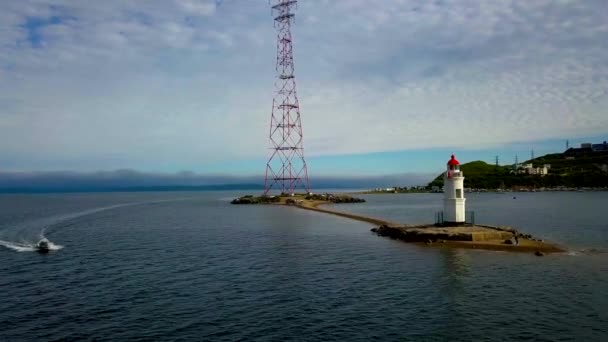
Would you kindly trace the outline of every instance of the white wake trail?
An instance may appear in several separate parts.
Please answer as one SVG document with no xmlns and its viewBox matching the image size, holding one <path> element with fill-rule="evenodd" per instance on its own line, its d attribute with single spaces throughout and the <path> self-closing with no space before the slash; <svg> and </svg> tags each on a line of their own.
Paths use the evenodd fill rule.
<svg viewBox="0 0 608 342">
<path fill-rule="evenodd" d="M 48 228 L 74 219 L 93 214 L 114 209 L 131 206 L 187 200 L 189 198 L 177 198 L 175 199 L 157 200 L 126 203 L 121 203 L 113 205 L 95 208 L 72 213 L 53 216 L 24 223 L 26 226 L 17 227 L 12 231 L 4 231 L 0 237 L 13 241 L 0 240 L 0 246 L 19 252 L 31 252 L 38 251 L 37 244 L 40 240 L 47 239 L 50 251 L 56 251 L 64 248 L 62 245 L 56 244 L 49 240 L 45 234 Z M 44 227 L 36 234 L 35 232 L 40 226 Z M 14 241 L 20 240 L 20 243 Z"/>
<path fill-rule="evenodd" d="M 25 244 L 17 243 L 1 240 L 0 241 L 0 246 L 3 246 L 10 249 L 14 250 L 18 252 L 31 252 L 36 250 L 35 246 L 30 244 Z"/>
</svg>

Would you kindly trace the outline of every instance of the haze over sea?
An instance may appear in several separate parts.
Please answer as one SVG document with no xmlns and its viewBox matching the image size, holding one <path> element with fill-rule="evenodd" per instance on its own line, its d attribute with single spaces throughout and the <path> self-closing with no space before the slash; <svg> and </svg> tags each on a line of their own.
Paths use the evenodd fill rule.
<svg viewBox="0 0 608 342">
<path fill-rule="evenodd" d="M 125 340 L 129 339 L 181 341 L 292 340 L 437 340 L 498 341 L 502 340 L 605 341 L 608 337 L 608 224 L 604 213 L 608 193 L 523 193 L 514 195 L 469 194 L 468 208 L 477 212 L 477 222 L 515 225 L 524 231 L 569 246 L 569 253 L 539 257 L 530 254 L 427 248 L 373 236 L 369 224 L 295 208 L 272 206 L 231 206 L 228 202 L 240 192 L 167 192 L 163 193 L 115 193 L 0 195 L 0 340 Z M 441 194 L 400 194 L 396 195 L 365 195 L 369 203 L 342 205 L 340 209 L 405 222 L 429 222 L 441 205 Z M 32 251 L 31 245 L 44 236 L 52 241 L 56 250 L 45 256 Z"/>
</svg>

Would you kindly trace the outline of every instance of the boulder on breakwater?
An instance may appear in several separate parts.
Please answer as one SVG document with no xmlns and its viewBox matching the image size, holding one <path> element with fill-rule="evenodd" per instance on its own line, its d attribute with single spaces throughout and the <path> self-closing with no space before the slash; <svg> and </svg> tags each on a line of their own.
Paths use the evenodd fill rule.
<svg viewBox="0 0 608 342">
<path fill-rule="evenodd" d="M 305 197 L 306 200 L 319 201 L 325 201 L 333 203 L 361 203 L 365 202 L 365 199 L 353 197 L 348 195 L 340 194 L 342 195 L 326 194 L 310 194 Z"/>
<path fill-rule="evenodd" d="M 248 195 L 233 199 L 230 204 L 264 204 L 279 203 L 282 199 L 278 196 L 257 196 Z"/>
<path fill-rule="evenodd" d="M 283 194 L 279 195 L 266 195 L 258 196 L 248 195 L 236 198 L 230 202 L 233 204 L 280 204 L 295 205 L 304 204 L 304 202 L 313 203 L 360 203 L 365 202 L 365 199 L 353 197 L 348 195 L 342 194 L 335 195 L 333 194 Z"/>
<path fill-rule="evenodd" d="M 556 245 L 545 242 L 539 239 L 534 239 L 528 234 L 523 234 L 512 228 L 508 227 L 499 227 L 483 225 L 469 225 L 448 227 L 440 226 L 430 225 L 381 225 L 371 230 L 378 235 L 407 242 L 424 243 L 429 246 L 433 246 L 480 249 L 492 250 L 526 252 L 534 252 L 536 256 L 541 256 L 547 253 L 564 252 L 564 249 Z M 517 236 L 518 239 L 513 244 L 513 239 Z"/>
<path fill-rule="evenodd" d="M 446 241 L 503 241 L 512 237 L 513 233 L 507 230 L 502 230 L 479 226 L 472 225 L 449 227 L 438 227 L 434 225 L 409 225 L 398 226 L 382 225 L 371 230 L 380 236 L 384 236 L 409 242 L 432 242 L 445 240 Z"/>
</svg>

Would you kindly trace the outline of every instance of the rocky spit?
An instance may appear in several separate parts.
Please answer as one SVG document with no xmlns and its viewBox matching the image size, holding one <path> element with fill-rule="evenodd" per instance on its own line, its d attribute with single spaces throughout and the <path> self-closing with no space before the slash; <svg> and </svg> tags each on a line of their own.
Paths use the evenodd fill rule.
<svg viewBox="0 0 608 342">
<path fill-rule="evenodd" d="M 342 194 L 331 194 L 328 193 L 324 194 L 298 194 L 264 195 L 258 196 L 248 195 L 236 198 L 230 202 L 233 204 L 280 204 L 295 205 L 302 204 L 306 202 L 338 203 L 361 203 L 366 201 L 364 199 Z"/>
<path fill-rule="evenodd" d="M 427 245 L 481 249 L 509 251 L 532 252 L 539 257 L 546 253 L 565 252 L 562 248 L 558 246 L 533 237 L 529 234 L 524 234 L 513 228 L 485 225 L 467 225 L 449 226 L 425 225 L 385 225 L 370 229 L 378 235 L 407 242 L 422 243 Z"/>
<path fill-rule="evenodd" d="M 294 206 L 300 208 L 339 216 L 369 223 L 377 226 L 372 231 L 377 235 L 407 242 L 436 247 L 481 249 L 503 251 L 530 252 L 540 257 L 547 253 L 564 252 L 565 250 L 558 246 L 533 237 L 528 234 L 524 234 L 513 228 L 500 226 L 478 225 L 440 226 L 430 224 L 414 225 L 409 225 L 386 221 L 382 219 L 334 210 L 333 208 L 321 208 L 322 204 L 343 203 L 360 203 L 366 200 L 343 194 L 336 195 L 332 194 L 282 194 L 275 196 L 256 196 L 248 195 L 236 198 L 230 203 L 235 204 L 266 204 Z"/>
<path fill-rule="evenodd" d="M 371 230 L 379 235 L 393 238 L 409 242 L 436 242 L 441 240 L 460 241 L 504 241 L 512 239 L 518 234 L 516 230 L 510 228 L 506 228 L 483 226 L 473 225 L 451 226 L 421 225 L 400 225 L 396 226 L 384 225 Z"/>
</svg>

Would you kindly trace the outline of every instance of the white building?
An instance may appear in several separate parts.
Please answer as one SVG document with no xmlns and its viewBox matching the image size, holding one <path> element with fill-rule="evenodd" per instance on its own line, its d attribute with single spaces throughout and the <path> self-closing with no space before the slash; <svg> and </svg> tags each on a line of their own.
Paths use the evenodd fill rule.
<svg viewBox="0 0 608 342">
<path fill-rule="evenodd" d="M 447 223 L 463 223 L 466 221 L 465 214 L 465 203 L 466 199 L 464 197 L 464 175 L 459 169 L 459 163 L 453 154 L 447 164 L 447 169 L 444 175 L 444 214 L 443 221 Z"/>
<path fill-rule="evenodd" d="M 518 168 L 517 173 L 521 174 L 536 175 L 547 175 L 550 168 L 550 164 L 546 164 L 542 167 L 538 167 L 534 168 L 532 163 L 527 163 L 529 164 L 522 164 L 521 167 L 522 168 Z"/>
<path fill-rule="evenodd" d="M 535 174 L 540 175 L 547 175 L 548 173 L 548 168 L 545 166 L 541 167 L 536 168 L 536 170 Z"/>
</svg>

